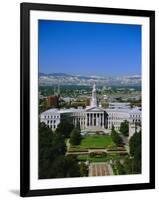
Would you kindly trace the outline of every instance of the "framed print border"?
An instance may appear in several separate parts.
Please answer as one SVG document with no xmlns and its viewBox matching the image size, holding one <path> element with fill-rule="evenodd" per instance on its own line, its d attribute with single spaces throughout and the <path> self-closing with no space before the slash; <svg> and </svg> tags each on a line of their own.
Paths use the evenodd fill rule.
<svg viewBox="0 0 159 200">
<path fill-rule="evenodd" d="M 31 3 L 21 3 L 21 24 L 21 53 L 20 57 L 21 61 L 20 63 L 21 67 L 21 86 L 20 90 L 21 94 L 21 109 L 20 117 L 21 121 L 20 132 L 21 132 L 20 139 L 20 195 L 24 197 L 30 196 L 49 195 L 67 194 L 84 193 L 104 192 L 113 191 L 133 190 L 146 189 L 151 189 L 155 188 L 155 11 L 143 10 L 119 9 L 115 8 L 91 7 L 64 5 L 39 4 Z M 126 16 L 147 17 L 150 19 L 149 36 L 150 50 L 149 61 L 150 71 L 149 78 L 150 82 L 149 87 L 150 91 L 149 106 L 150 110 L 149 122 L 150 126 L 149 131 L 149 153 L 150 157 L 149 166 L 149 175 L 150 179 L 148 183 L 125 184 L 115 185 L 108 185 L 77 187 L 62 188 L 40 189 L 31 189 L 30 184 L 30 145 L 30 103 L 31 105 L 30 98 L 30 37 L 30 11 L 51 11 L 71 13 L 83 13 L 107 15 Z"/>
</svg>

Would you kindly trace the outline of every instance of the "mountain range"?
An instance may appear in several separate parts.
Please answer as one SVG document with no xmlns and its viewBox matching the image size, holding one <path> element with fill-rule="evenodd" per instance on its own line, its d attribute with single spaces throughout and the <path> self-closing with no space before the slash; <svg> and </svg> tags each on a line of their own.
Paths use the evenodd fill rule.
<svg viewBox="0 0 159 200">
<path fill-rule="evenodd" d="M 39 73 L 39 84 L 41 85 L 45 85 L 47 86 L 56 84 L 65 85 L 92 85 L 95 81 L 97 85 L 108 86 L 140 86 L 141 84 L 141 75 L 122 76 L 111 77 L 101 76 L 89 75 L 91 76 L 85 75 L 75 75 L 63 73 L 51 73 L 47 74 L 43 73 Z"/>
</svg>

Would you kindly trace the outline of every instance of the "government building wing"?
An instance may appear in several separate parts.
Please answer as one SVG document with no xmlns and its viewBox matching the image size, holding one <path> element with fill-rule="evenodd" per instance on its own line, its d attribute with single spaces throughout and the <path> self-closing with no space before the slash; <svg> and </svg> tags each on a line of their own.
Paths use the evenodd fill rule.
<svg viewBox="0 0 159 200">
<path fill-rule="evenodd" d="M 135 130 L 135 129 L 140 130 L 140 126 L 137 125 L 140 124 L 141 126 L 141 109 L 138 107 L 131 108 L 130 103 L 121 103 L 117 102 L 109 103 L 109 107 L 107 108 L 102 108 L 102 106 L 97 104 L 99 103 L 98 102 L 96 92 L 96 84 L 94 84 L 93 87 L 92 91 L 92 95 L 90 103 L 90 105 L 85 108 L 79 107 L 80 108 L 59 109 L 53 108 L 45 111 L 40 114 L 40 122 L 43 122 L 50 128 L 54 131 L 56 129 L 62 118 L 70 118 L 75 126 L 76 126 L 78 122 L 80 124 L 81 132 L 82 135 L 89 134 L 94 134 L 98 132 L 102 134 L 110 134 L 112 126 L 114 126 L 115 130 L 119 130 L 121 122 L 124 122 L 125 120 L 129 122 L 129 138 L 134 134 Z"/>
</svg>

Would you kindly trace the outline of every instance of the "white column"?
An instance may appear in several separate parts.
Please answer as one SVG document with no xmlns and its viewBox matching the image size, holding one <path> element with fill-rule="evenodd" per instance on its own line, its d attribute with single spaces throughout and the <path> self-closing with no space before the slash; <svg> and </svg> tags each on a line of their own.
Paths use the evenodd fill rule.
<svg viewBox="0 0 159 200">
<path fill-rule="evenodd" d="M 102 126 L 103 128 L 104 126 L 104 113 L 103 113 Z"/>
<path fill-rule="evenodd" d="M 89 128 L 90 126 L 90 119 L 91 121 L 90 116 L 90 112 L 89 115 Z"/>
<path fill-rule="evenodd" d="M 95 120 L 96 122 L 95 126 L 97 126 L 97 113 L 95 113 Z"/>
<path fill-rule="evenodd" d="M 94 126 L 94 113 L 91 115 L 93 116 L 92 119 L 92 126 Z"/>
<path fill-rule="evenodd" d="M 87 113 L 85 113 L 85 129 L 87 126 Z"/>
</svg>

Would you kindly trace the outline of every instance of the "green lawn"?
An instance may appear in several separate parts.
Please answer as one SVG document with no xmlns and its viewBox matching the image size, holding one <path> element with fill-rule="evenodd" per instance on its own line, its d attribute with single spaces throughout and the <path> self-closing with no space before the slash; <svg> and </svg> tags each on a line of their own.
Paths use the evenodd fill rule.
<svg viewBox="0 0 159 200">
<path fill-rule="evenodd" d="M 81 141 L 81 144 L 79 145 L 74 146 L 70 146 L 70 150 L 80 151 L 83 150 L 92 149 L 107 148 L 108 145 L 114 145 L 113 141 L 112 140 L 111 136 L 106 135 L 102 136 L 104 135 L 91 135 L 87 136 L 84 136 Z"/>
</svg>

